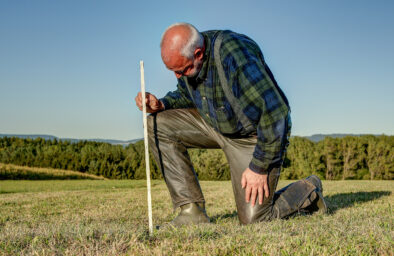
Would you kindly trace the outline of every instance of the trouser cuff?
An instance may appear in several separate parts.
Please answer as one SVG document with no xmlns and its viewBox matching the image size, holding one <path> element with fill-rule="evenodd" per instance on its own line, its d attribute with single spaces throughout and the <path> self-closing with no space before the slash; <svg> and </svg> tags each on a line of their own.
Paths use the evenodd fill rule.
<svg viewBox="0 0 394 256">
<path fill-rule="evenodd" d="M 201 199 L 197 200 L 186 200 L 178 202 L 173 202 L 173 211 L 176 211 L 177 208 L 187 204 L 194 203 L 205 203 L 205 200 L 204 199 Z"/>
</svg>

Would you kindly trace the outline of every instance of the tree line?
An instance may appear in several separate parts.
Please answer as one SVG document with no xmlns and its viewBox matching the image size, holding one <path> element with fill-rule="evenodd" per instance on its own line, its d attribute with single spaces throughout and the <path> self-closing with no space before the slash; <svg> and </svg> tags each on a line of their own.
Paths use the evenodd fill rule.
<svg viewBox="0 0 394 256">
<path fill-rule="evenodd" d="M 325 180 L 360 179 L 369 179 L 373 180 L 380 179 L 392 180 L 394 176 L 394 136 L 372 136 L 367 135 L 356 137 L 332 138 L 328 137 L 316 143 L 301 137 L 292 137 L 285 158 L 281 178 L 290 179 L 299 179 L 314 174 Z M 69 141 L 37 139 L 26 139 L 5 137 L 0 139 L 0 162 L 2 163 L 33 167 L 45 167 L 77 171 L 101 176 L 112 179 L 145 179 L 144 145 L 142 141 L 127 146 L 113 145 L 101 142 L 81 141 L 74 143 Z M 200 179 L 205 180 L 230 180 L 229 166 L 222 150 L 212 149 L 190 149 L 189 153 L 195 169 Z M 162 175 L 152 156 L 150 163 L 152 179 L 161 179 Z"/>
</svg>

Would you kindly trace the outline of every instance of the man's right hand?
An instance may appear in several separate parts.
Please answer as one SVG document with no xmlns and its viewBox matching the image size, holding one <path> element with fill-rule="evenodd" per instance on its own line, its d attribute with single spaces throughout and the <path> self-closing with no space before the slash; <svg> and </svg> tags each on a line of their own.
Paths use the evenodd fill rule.
<svg viewBox="0 0 394 256">
<path fill-rule="evenodd" d="M 145 96 L 146 109 L 147 113 L 153 113 L 164 110 L 164 104 L 155 97 L 154 95 L 147 92 L 146 92 Z M 142 111 L 143 107 L 142 102 L 142 94 L 140 91 L 135 98 L 135 101 L 138 108 Z"/>
</svg>

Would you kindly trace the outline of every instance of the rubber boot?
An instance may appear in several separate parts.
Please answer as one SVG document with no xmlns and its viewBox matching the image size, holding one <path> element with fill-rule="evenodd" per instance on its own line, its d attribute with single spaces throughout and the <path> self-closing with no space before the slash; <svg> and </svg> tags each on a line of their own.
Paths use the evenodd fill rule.
<svg viewBox="0 0 394 256">
<path fill-rule="evenodd" d="M 323 188 L 321 180 L 315 175 L 311 175 L 305 179 L 306 181 L 311 183 L 312 184 L 316 187 L 316 191 L 312 192 L 309 198 L 309 202 L 305 201 L 304 205 L 307 204 L 309 205 L 305 207 L 301 207 L 303 208 L 311 213 L 315 212 L 322 213 L 327 213 L 327 206 L 323 196 Z"/>
<path fill-rule="evenodd" d="M 291 217 L 296 214 L 300 212 L 303 207 L 310 205 L 310 201 L 308 205 L 306 203 L 310 197 L 311 194 L 316 190 L 316 186 L 310 182 L 303 180 L 299 180 L 299 181 L 292 183 L 285 187 L 275 192 L 275 200 L 273 208 L 274 212 L 274 217 L 279 219 Z"/>
<path fill-rule="evenodd" d="M 178 227 L 184 225 L 188 225 L 206 223 L 210 223 L 210 220 L 206 213 L 205 208 L 205 204 L 203 203 L 191 203 L 180 206 L 181 210 L 177 217 L 176 217 L 169 223 L 163 225 L 163 226 L 157 228 L 162 229 L 170 226 L 173 227 Z"/>
<path fill-rule="evenodd" d="M 321 180 L 315 175 L 311 175 L 304 179 L 311 183 L 319 190 L 320 190 L 321 193 L 323 193 L 323 188 Z"/>
</svg>

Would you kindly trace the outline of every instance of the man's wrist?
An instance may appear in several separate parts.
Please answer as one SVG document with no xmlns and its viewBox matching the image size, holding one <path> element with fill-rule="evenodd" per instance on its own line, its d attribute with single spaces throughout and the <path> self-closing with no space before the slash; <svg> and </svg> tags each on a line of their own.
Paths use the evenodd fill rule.
<svg viewBox="0 0 394 256">
<path fill-rule="evenodd" d="M 165 103 L 164 105 L 163 101 L 159 100 L 160 104 L 160 111 L 161 111 L 165 110 Z"/>
<path fill-rule="evenodd" d="M 270 172 L 266 171 L 268 170 L 256 165 L 252 162 L 250 162 L 249 167 L 249 169 L 255 173 L 260 174 L 267 174 Z"/>
<path fill-rule="evenodd" d="M 162 111 L 163 110 L 167 110 L 172 108 L 170 102 L 164 97 L 162 98 L 159 99 L 159 100 L 161 103 L 163 107 Z"/>
</svg>

